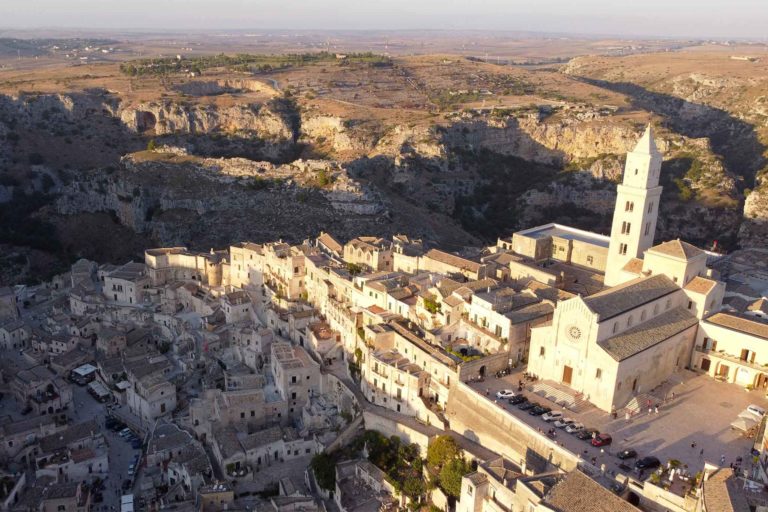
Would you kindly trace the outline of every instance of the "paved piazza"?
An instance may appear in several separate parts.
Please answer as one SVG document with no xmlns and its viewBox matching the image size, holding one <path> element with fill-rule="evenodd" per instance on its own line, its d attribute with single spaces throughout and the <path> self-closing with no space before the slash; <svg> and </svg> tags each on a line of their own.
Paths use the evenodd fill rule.
<svg viewBox="0 0 768 512">
<path fill-rule="evenodd" d="M 673 458 L 687 465 L 692 474 L 702 470 L 705 460 L 720 465 L 720 457 L 725 455 L 727 465 L 740 456 L 744 458 L 744 469 L 748 468 L 749 456 L 753 441 L 739 431 L 731 429 L 730 425 L 749 403 L 768 408 L 768 400 L 758 390 L 747 392 L 743 387 L 716 381 L 707 376 L 688 371 L 681 371 L 674 375 L 664 391 L 669 400 L 660 406 L 658 414 L 643 410 L 628 421 L 619 413 L 616 418 L 588 404 L 579 412 L 569 411 L 524 388 L 524 393 L 530 400 L 563 412 L 567 416 L 613 436 L 613 444 L 603 451 L 557 428 L 556 440 L 588 461 L 595 457 L 598 465 L 605 463 L 608 470 L 627 473 L 614 454 L 626 448 L 634 448 L 641 457 L 651 455 L 658 457 L 664 463 Z M 516 389 L 522 374 L 517 373 L 501 378 L 490 377 L 483 381 L 469 384 L 483 395 L 488 391 L 491 400 L 495 400 L 495 391 L 502 389 Z M 534 427 L 547 431 L 553 426 L 502 400 L 498 400 L 496 404 Z M 694 441 L 697 447 L 690 447 Z M 699 455 L 704 448 L 704 456 Z"/>
</svg>

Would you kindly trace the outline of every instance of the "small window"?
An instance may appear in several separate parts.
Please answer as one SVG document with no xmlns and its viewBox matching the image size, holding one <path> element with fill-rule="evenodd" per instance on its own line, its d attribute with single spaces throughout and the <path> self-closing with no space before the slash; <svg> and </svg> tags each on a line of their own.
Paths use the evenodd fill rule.
<svg viewBox="0 0 768 512">
<path fill-rule="evenodd" d="M 693 305 L 693 303 L 694 302 L 690 301 L 688 303 L 688 310 L 691 310 Z"/>
<path fill-rule="evenodd" d="M 542 358 L 545 354 L 545 347 L 540 347 L 540 351 L 539 354 Z"/>
<path fill-rule="evenodd" d="M 595 378 L 599 380 L 600 378 L 601 380 L 602 372 L 602 371 L 599 367 L 596 371 Z"/>
<path fill-rule="evenodd" d="M 614 322 L 612 332 L 615 334 L 617 332 L 618 328 L 618 322 Z"/>
</svg>

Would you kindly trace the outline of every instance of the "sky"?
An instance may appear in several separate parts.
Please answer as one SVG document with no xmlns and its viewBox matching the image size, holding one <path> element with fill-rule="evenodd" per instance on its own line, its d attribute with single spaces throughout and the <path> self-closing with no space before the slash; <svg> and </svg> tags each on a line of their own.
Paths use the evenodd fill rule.
<svg viewBox="0 0 768 512">
<path fill-rule="evenodd" d="M 0 27 L 8 29 L 52 28 L 177 30 L 200 29 L 218 30 L 229 29 L 396 30 L 401 29 L 502 30 L 604 35 L 716 38 L 747 38 L 768 40 L 768 0 L 360 0 L 29 0 L 0 0 Z"/>
</svg>

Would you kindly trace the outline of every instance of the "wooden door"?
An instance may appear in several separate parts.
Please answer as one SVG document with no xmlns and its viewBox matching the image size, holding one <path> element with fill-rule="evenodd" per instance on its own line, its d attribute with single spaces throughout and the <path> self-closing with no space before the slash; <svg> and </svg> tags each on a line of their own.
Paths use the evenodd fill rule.
<svg viewBox="0 0 768 512">
<path fill-rule="evenodd" d="M 572 381 L 572 376 L 573 370 L 572 368 L 568 366 L 564 366 L 563 373 L 562 382 L 568 385 L 570 385 Z"/>
</svg>

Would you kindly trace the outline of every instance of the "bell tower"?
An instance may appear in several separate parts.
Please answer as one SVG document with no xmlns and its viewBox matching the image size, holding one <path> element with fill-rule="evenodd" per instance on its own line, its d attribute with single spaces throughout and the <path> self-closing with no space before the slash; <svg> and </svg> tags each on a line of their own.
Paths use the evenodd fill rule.
<svg viewBox="0 0 768 512">
<path fill-rule="evenodd" d="M 652 128 L 649 124 L 636 146 L 627 156 L 622 183 L 617 186 L 617 196 L 612 225 L 605 277 L 605 286 L 614 286 L 620 284 L 626 279 L 622 277 L 622 269 L 631 258 L 642 257 L 644 251 L 653 245 L 662 188 L 659 184 L 662 156 L 655 144 Z"/>
</svg>

